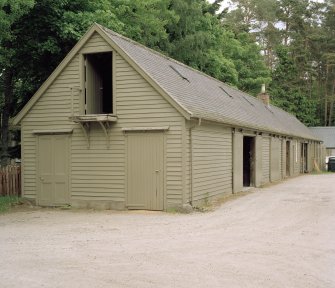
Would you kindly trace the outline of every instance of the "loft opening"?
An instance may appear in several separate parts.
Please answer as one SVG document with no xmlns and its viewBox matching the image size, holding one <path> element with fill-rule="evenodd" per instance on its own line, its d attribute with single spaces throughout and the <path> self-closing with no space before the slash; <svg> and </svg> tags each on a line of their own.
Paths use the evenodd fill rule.
<svg viewBox="0 0 335 288">
<path fill-rule="evenodd" d="M 244 136 L 243 139 L 243 186 L 246 187 L 254 186 L 255 164 L 255 138 L 253 137 Z"/>
<path fill-rule="evenodd" d="M 113 58 L 112 52 L 108 52 L 104 53 L 100 53 L 88 54 L 84 55 L 85 65 L 85 114 L 113 114 L 113 95 Z"/>
</svg>

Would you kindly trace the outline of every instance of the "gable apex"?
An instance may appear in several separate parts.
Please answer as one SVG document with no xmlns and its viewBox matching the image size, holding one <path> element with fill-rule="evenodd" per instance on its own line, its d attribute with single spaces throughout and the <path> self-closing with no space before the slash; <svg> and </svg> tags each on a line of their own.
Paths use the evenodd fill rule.
<svg viewBox="0 0 335 288">
<path fill-rule="evenodd" d="M 85 53 L 93 53 L 106 52 L 107 50 L 94 50 L 85 49 L 84 47 L 87 42 L 96 33 L 100 35 L 104 39 L 111 49 L 107 51 L 115 50 L 117 52 L 147 81 L 178 111 L 187 119 L 190 119 L 192 113 L 188 111 L 179 103 L 169 96 L 167 92 L 161 87 L 138 65 L 132 60 L 130 56 L 126 53 L 107 35 L 105 30 L 98 23 L 94 23 L 70 51 L 56 68 L 35 93 L 18 114 L 13 118 L 12 125 L 14 126 L 18 125 L 25 116 L 31 109 L 43 94 L 55 80 L 76 54 L 80 52 Z M 113 32 L 118 35 L 120 34 Z"/>
<path fill-rule="evenodd" d="M 96 23 L 91 26 L 91 27 L 81 38 L 77 43 L 70 51 L 61 62 L 50 75 L 35 93 L 25 105 L 17 115 L 13 118 L 12 125 L 18 125 L 25 116 L 54 81 L 73 58 L 91 37 L 95 32 L 101 33 Z"/>
<path fill-rule="evenodd" d="M 127 41 L 133 41 L 129 39 L 121 35 L 98 24 L 95 24 L 97 28 L 101 32 L 100 34 L 104 39 L 105 41 L 109 43 L 112 48 L 122 57 L 142 76 L 155 90 L 159 92 L 162 97 L 170 104 L 181 114 L 187 119 L 190 120 L 192 116 L 192 112 L 186 108 L 183 104 L 174 97 L 173 97 L 150 75 L 146 72 L 144 68 L 116 42 L 110 37 L 109 33 L 112 32 L 116 37 L 125 39 Z M 134 41 L 135 45 L 142 45 Z"/>
</svg>

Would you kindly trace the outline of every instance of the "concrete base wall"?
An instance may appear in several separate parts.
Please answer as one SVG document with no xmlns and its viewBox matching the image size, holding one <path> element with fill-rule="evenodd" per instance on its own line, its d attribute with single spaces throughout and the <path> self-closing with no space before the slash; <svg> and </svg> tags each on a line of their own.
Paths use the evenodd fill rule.
<svg viewBox="0 0 335 288">
<path fill-rule="evenodd" d="M 193 200 L 192 207 L 202 207 L 204 206 L 213 204 L 214 202 L 222 200 L 231 196 L 235 194 L 235 191 L 234 193 L 230 192 L 225 192 L 227 193 L 221 193 L 217 195 L 194 201 Z M 238 193 L 240 193 L 239 191 Z M 242 190 L 241 191 L 242 193 Z"/>
<path fill-rule="evenodd" d="M 71 200 L 71 205 L 73 208 L 86 209 L 106 210 L 124 210 L 126 209 L 125 204 L 125 202 L 109 201 L 99 200 L 101 201 L 85 200 L 73 200 L 72 202 Z"/>
</svg>

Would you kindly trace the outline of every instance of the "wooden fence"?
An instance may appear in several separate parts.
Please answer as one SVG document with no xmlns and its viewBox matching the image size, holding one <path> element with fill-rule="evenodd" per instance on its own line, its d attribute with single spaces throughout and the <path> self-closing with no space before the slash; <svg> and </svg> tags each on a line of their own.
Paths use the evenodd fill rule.
<svg viewBox="0 0 335 288">
<path fill-rule="evenodd" d="M 5 167 L 0 167 L 0 196 L 20 196 L 21 194 L 21 167 L 17 165 L 9 165 Z"/>
</svg>

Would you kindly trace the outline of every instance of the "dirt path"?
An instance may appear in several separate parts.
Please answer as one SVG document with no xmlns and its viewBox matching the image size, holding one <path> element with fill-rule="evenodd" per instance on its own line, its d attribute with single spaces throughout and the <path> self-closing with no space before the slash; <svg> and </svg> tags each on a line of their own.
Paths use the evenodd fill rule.
<svg viewBox="0 0 335 288">
<path fill-rule="evenodd" d="M 320 176 L 312 175 L 295 178 L 226 203 L 214 212 L 185 215 L 150 212 L 103 212 L 85 211 L 35 210 L 5 214 L 0 216 L 0 288 L 29 287 L 175 287 L 262 287 L 281 288 L 285 287 L 304 288 L 335 287 L 335 173 Z"/>
</svg>

